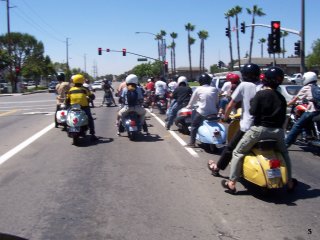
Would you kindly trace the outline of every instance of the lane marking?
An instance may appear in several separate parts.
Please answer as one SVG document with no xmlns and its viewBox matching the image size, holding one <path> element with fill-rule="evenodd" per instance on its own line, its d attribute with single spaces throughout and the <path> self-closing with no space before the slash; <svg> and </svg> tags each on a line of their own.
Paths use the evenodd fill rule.
<svg viewBox="0 0 320 240">
<path fill-rule="evenodd" d="M 5 112 L 0 114 L 0 116 L 5 116 L 16 112 L 19 110 L 14 109 L 13 110 Z"/>
<path fill-rule="evenodd" d="M 194 157 L 197 158 L 199 158 L 199 156 L 197 152 L 192 148 L 188 147 L 186 147 L 187 143 L 175 132 L 171 130 L 167 131 L 184 147 L 185 147 L 185 148 L 189 153 L 190 154 Z M 164 127 L 165 127 L 165 123 L 157 116 L 153 113 L 151 113 L 149 109 L 145 109 L 163 126 Z"/>
<path fill-rule="evenodd" d="M 43 129 L 26 140 L 18 145 L 1 156 L 0 157 L 0 165 L 7 161 L 8 160 L 13 156 L 22 150 L 36 140 L 49 131 L 55 126 L 55 123 L 53 123 Z"/>
</svg>

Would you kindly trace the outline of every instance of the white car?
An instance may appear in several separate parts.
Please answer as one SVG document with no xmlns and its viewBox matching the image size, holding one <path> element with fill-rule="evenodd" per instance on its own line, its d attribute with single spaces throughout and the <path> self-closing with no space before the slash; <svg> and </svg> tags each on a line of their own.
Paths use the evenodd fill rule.
<svg viewBox="0 0 320 240">
<path fill-rule="evenodd" d="M 102 90 L 102 82 L 100 81 L 97 81 L 93 82 L 93 84 L 91 86 L 93 90 Z"/>
<path fill-rule="evenodd" d="M 301 85 L 303 84 L 303 75 L 300 73 L 296 73 L 294 74 L 288 78 L 288 82 L 291 83 Z"/>
</svg>

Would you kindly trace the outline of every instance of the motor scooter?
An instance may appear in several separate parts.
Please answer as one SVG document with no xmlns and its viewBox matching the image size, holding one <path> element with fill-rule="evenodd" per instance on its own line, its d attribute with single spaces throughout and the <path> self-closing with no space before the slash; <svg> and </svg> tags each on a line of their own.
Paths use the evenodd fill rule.
<svg viewBox="0 0 320 240">
<path fill-rule="evenodd" d="M 109 107 L 113 104 L 112 97 L 112 93 L 110 89 L 106 91 L 104 95 L 104 100 L 106 101 L 104 101 L 107 107 Z"/>
<path fill-rule="evenodd" d="M 58 125 L 63 126 L 63 130 L 66 130 L 67 126 L 67 115 L 68 111 L 65 104 L 61 104 L 60 107 L 60 108 L 56 113 L 56 121 Z"/>
<path fill-rule="evenodd" d="M 178 131 L 185 134 L 190 134 L 189 128 L 191 124 L 192 120 L 192 110 L 187 108 L 181 108 L 177 113 L 177 115 L 174 122 L 176 123 L 174 124 L 178 127 Z"/>
<path fill-rule="evenodd" d="M 245 155 L 243 162 L 243 178 L 247 181 L 252 183 L 265 189 L 276 189 L 284 187 L 287 183 L 287 168 L 283 157 L 280 152 L 276 150 L 276 141 L 272 139 L 267 139 L 259 141 L 255 144 L 249 153 Z M 233 136 L 239 129 L 240 116 L 239 113 L 229 117 L 231 117 L 231 121 L 228 128 L 228 141 L 230 141 Z"/>
<path fill-rule="evenodd" d="M 159 95 L 158 98 L 158 100 L 156 104 L 159 110 L 160 114 L 165 114 L 167 110 L 168 101 L 165 95 Z"/>
<path fill-rule="evenodd" d="M 73 145 L 77 146 L 79 143 L 79 138 L 81 137 L 85 138 L 88 128 L 88 117 L 79 104 L 73 104 L 68 111 L 67 116 L 67 121 L 66 119 L 68 137 L 72 138 L 73 140 Z"/>
<path fill-rule="evenodd" d="M 119 123 L 118 132 L 119 137 L 121 135 L 119 134 L 126 131 L 130 140 L 133 141 L 137 138 L 137 135 L 141 132 L 142 126 L 141 122 L 140 124 L 140 119 L 137 113 L 133 111 L 131 111 L 124 117 L 120 119 Z"/>
</svg>

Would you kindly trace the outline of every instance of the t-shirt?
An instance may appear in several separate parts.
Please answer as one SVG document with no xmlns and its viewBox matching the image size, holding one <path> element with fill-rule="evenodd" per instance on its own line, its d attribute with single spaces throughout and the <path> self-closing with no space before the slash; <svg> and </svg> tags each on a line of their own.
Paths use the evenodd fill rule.
<svg viewBox="0 0 320 240">
<path fill-rule="evenodd" d="M 179 86 L 174 90 L 173 95 L 173 99 L 175 99 L 176 100 L 178 104 L 187 104 L 189 101 L 193 93 L 191 88 L 187 86 Z"/>
<path fill-rule="evenodd" d="M 278 91 L 270 89 L 265 89 L 256 93 L 255 97 L 251 100 L 251 104 L 250 112 L 254 118 L 254 126 L 261 126 L 275 128 L 282 128 L 286 118 L 286 114 L 287 104 L 285 98 Z"/>
<path fill-rule="evenodd" d="M 296 96 L 297 96 L 299 100 L 307 99 L 309 101 L 308 104 L 307 111 L 311 112 L 316 111 L 314 104 L 311 100 L 313 99 L 311 89 L 312 84 L 306 84 L 308 85 L 303 86 L 300 90 Z"/>
<path fill-rule="evenodd" d="M 158 95 L 165 95 L 166 93 L 167 88 L 167 84 L 164 82 L 160 80 L 158 80 L 155 84 L 155 94 Z"/>
<path fill-rule="evenodd" d="M 253 122 L 253 116 L 249 113 L 250 107 L 250 103 L 251 99 L 255 96 L 256 92 L 257 85 L 255 83 L 249 82 L 241 82 L 232 94 L 231 97 L 235 102 L 241 102 L 242 112 L 240 122 L 240 130 L 244 132 L 248 131 L 250 128 Z"/>
<path fill-rule="evenodd" d="M 121 96 L 124 100 L 124 104 L 127 105 L 128 105 L 127 95 L 128 89 L 127 87 L 122 90 L 122 94 Z M 141 101 L 143 100 L 143 96 L 142 91 L 140 87 L 136 87 L 136 90 L 138 94 L 138 102 L 137 104 Z"/>
<path fill-rule="evenodd" d="M 221 89 L 221 95 L 224 96 L 230 96 L 231 94 L 232 83 L 230 81 L 226 81 L 223 85 Z"/>
<path fill-rule="evenodd" d="M 155 89 L 155 83 L 153 82 L 148 82 L 145 87 L 146 90 L 154 91 Z"/>
</svg>

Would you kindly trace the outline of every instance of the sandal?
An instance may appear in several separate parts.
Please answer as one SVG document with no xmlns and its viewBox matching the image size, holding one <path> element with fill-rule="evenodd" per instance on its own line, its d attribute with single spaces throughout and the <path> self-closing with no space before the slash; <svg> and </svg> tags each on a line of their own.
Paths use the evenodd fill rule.
<svg viewBox="0 0 320 240">
<path fill-rule="evenodd" d="M 226 189 L 228 189 L 224 192 L 234 195 L 235 195 L 237 191 L 236 188 L 230 188 L 229 183 L 229 181 L 225 179 L 224 178 L 221 182 L 222 187 Z"/>
<path fill-rule="evenodd" d="M 218 177 L 220 176 L 219 172 L 219 168 L 218 170 L 216 163 L 212 160 L 209 160 L 208 165 L 209 170 L 211 171 L 213 176 Z"/>
<path fill-rule="evenodd" d="M 298 184 L 298 183 L 297 179 L 293 178 L 291 179 L 292 181 L 292 187 L 291 188 L 287 188 L 287 192 L 289 193 L 293 193 Z"/>
</svg>

